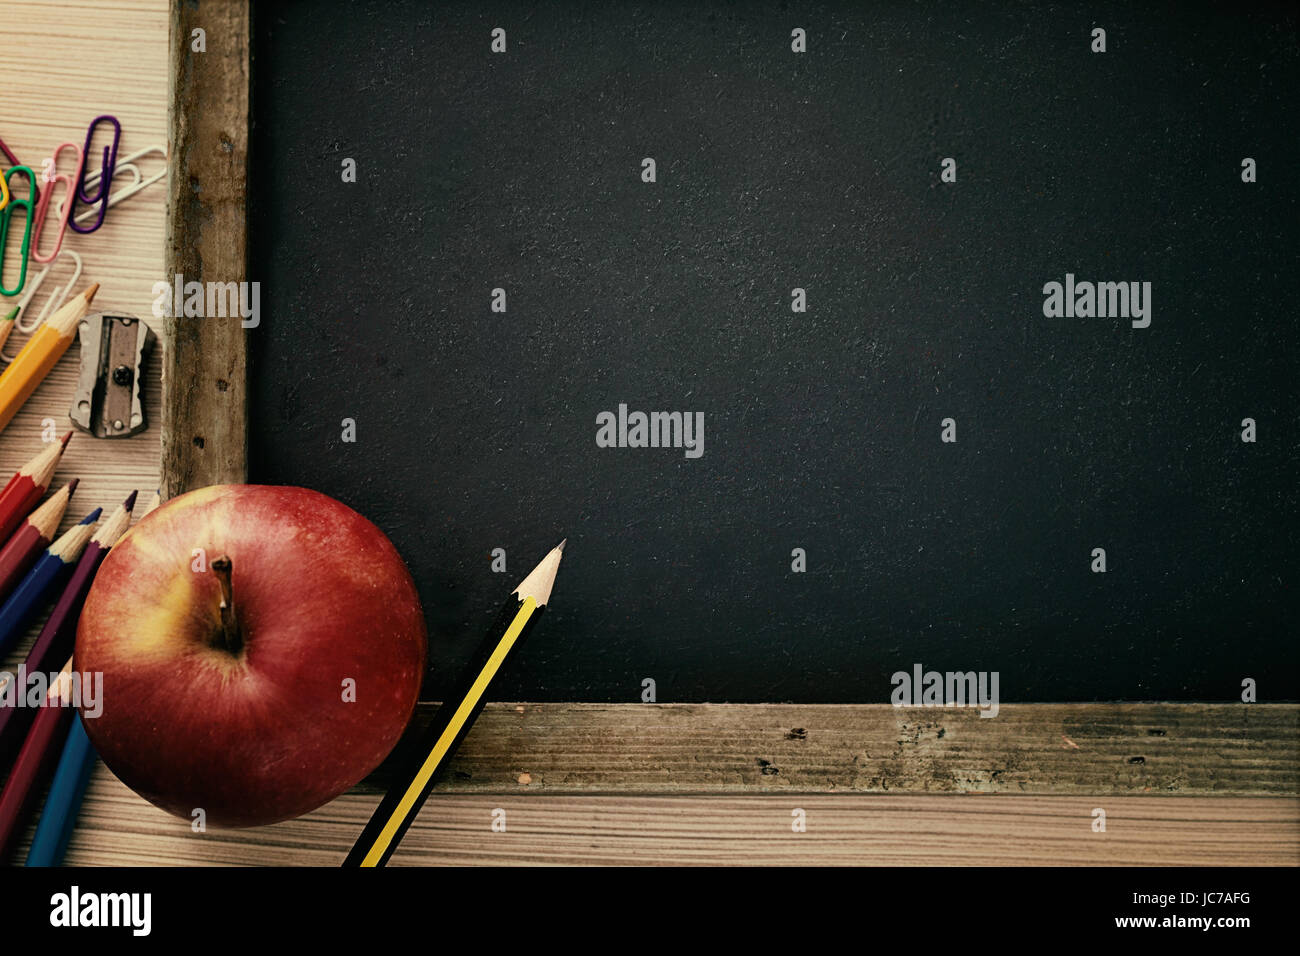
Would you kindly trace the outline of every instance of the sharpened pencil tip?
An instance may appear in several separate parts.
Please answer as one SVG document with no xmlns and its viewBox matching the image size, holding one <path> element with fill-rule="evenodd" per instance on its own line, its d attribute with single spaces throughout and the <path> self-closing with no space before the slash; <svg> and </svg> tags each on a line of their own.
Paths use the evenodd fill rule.
<svg viewBox="0 0 1300 956">
<path fill-rule="evenodd" d="M 88 304 L 92 302 L 100 286 L 99 283 L 95 283 L 84 293 L 84 295 Z"/>
<path fill-rule="evenodd" d="M 68 486 L 68 492 L 70 497 L 75 492 L 79 484 L 80 478 L 74 478 L 69 482 Z"/>
<path fill-rule="evenodd" d="M 11 322 L 16 319 L 20 311 L 19 307 L 15 305 L 0 321 Z"/>
<path fill-rule="evenodd" d="M 138 494 L 138 490 L 131 493 L 123 503 L 122 507 L 129 513 L 133 510 Z"/>
<path fill-rule="evenodd" d="M 556 550 L 563 552 L 565 546 L 567 542 L 567 537 L 556 546 Z"/>
<path fill-rule="evenodd" d="M 73 434 L 73 430 L 69 430 L 61 439 L 61 447 L 65 450 Z"/>
<path fill-rule="evenodd" d="M 78 523 L 85 525 L 90 524 L 98 520 L 102 512 L 102 508 L 96 508 Z"/>
</svg>

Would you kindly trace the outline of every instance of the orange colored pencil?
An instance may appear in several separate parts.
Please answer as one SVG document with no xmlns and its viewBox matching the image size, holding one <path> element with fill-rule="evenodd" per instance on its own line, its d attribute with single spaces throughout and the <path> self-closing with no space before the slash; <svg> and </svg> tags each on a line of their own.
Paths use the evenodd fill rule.
<svg viewBox="0 0 1300 956">
<path fill-rule="evenodd" d="M 88 313 L 90 304 L 98 288 L 96 283 L 84 292 L 72 298 L 45 321 L 32 335 L 18 354 L 0 376 L 0 430 L 7 426 L 17 412 L 36 389 L 72 343 L 81 320 Z"/>
<path fill-rule="evenodd" d="M 71 496 L 75 492 L 79 479 L 75 479 L 56 492 L 24 521 L 0 551 L 0 601 L 7 597 L 36 559 L 54 538 Z"/>
<path fill-rule="evenodd" d="M 57 443 L 49 443 L 45 449 L 19 469 L 0 492 L 0 540 L 6 540 L 37 504 L 50 484 L 52 476 L 72 435 L 71 430 Z"/>
</svg>

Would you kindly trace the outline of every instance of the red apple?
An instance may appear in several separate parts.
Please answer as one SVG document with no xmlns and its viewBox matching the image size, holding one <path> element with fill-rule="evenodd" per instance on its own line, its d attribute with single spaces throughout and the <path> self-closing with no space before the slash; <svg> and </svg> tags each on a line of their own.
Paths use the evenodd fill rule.
<svg viewBox="0 0 1300 956">
<path fill-rule="evenodd" d="M 424 673 L 427 633 L 415 586 L 400 556 L 385 535 L 364 517 L 326 495 L 296 487 L 229 485 L 204 488 L 175 498 L 141 520 L 113 548 L 95 579 L 80 619 L 75 652 L 76 670 L 103 673 L 102 714 L 84 719 L 88 735 L 105 763 L 123 782 L 154 804 L 188 820 L 200 808 L 212 826 L 255 826 L 288 819 L 313 810 L 359 782 L 392 750 L 413 712 Z"/>
</svg>

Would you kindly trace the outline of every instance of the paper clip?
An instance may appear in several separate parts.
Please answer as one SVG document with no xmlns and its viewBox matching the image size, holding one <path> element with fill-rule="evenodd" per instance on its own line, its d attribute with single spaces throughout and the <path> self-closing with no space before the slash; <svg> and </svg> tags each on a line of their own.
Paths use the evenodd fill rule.
<svg viewBox="0 0 1300 956">
<path fill-rule="evenodd" d="M 29 198 L 18 199 L 10 188 L 11 200 L 0 213 L 0 293 L 10 296 L 19 294 L 25 285 L 33 220 L 33 202 L 32 198 L 35 194 L 35 176 L 30 168 L 23 166 L 15 166 L 5 172 L 3 177 L 6 181 L 17 173 L 26 176 L 29 186 Z M 8 233 L 14 212 L 21 208 L 25 213 L 24 233 L 20 251 L 20 275 L 17 285 L 11 289 L 5 287 L 3 277 L 4 267 L 3 252 L 7 245 Z"/>
<path fill-rule="evenodd" d="M 74 195 L 84 167 L 84 153 L 75 143 L 67 142 L 58 146 L 54 151 L 52 160 L 54 174 L 47 183 L 48 188 L 40 197 L 35 207 L 31 257 L 35 262 L 50 263 L 58 256 L 66 233 L 72 203 L 66 201 L 59 206 L 59 229 L 54 248 L 48 256 L 42 255 L 40 251 L 40 238 L 49 206 L 55 191 L 54 184 L 61 180 L 68 185 L 64 200 L 70 200 Z M 72 149 L 77 156 L 76 169 L 71 177 L 57 172 L 59 154 L 65 149 Z"/>
<path fill-rule="evenodd" d="M 21 166 L 22 164 L 0 138 L 0 153 L 2 153 L 11 167 Z M 40 191 L 37 184 L 33 182 L 33 192 L 31 198 L 38 201 L 40 195 Z M 0 204 L 0 210 L 7 204 L 8 200 L 7 198 Z M 7 186 L 3 190 L 7 197 L 8 192 Z"/>
<path fill-rule="evenodd" d="M 13 330 L 25 334 L 32 333 L 65 302 L 82 274 L 83 264 L 81 256 L 74 250 L 70 248 L 63 254 L 71 257 L 75 265 L 74 269 L 66 284 L 55 287 L 47 300 L 33 321 L 24 321 L 32 301 L 48 276 L 55 267 L 54 264 L 47 265 L 33 277 L 18 304 L 19 314 L 13 322 Z M 0 350 L 0 359 L 5 363 L 11 362 L 13 358 Z"/>
<path fill-rule="evenodd" d="M 162 170 L 146 179 L 136 163 L 139 159 L 155 153 L 166 159 L 166 149 L 160 145 L 140 150 L 120 160 L 114 170 L 114 179 L 119 178 L 124 174 L 131 176 L 133 180 L 131 184 L 120 189 L 109 197 L 108 208 L 112 207 L 165 178 L 168 172 L 165 163 Z M 85 184 L 92 188 L 99 180 L 100 172 L 95 172 L 85 177 Z M 89 209 L 77 214 L 76 221 L 84 220 L 95 214 L 95 209 Z M 57 212 L 60 216 L 64 215 L 65 202 L 60 202 Z"/>
<path fill-rule="evenodd" d="M 122 126 L 114 116 L 104 114 L 94 119 L 89 126 L 83 151 L 82 171 L 73 197 L 71 223 L 71 228 L 78 233 L 86 234 L 94 232 L 102 225 L 108 206 L 108 201 L 111 184 L 114 173 Z M 98 181 L 99 187 L 94 197 L 86 193 L 87 167 L 89 163 L 89 152 L 96 127 L 100 122 L 106 120 L 111 122 L 115 130 L 111 147 L 105 147 Z M 99 204 L 98 216 L 94 225 L 88 228 L 79 226 L 78 222 L 81 217 L 76 214 L 76 201 L 80 201 L 90 205 Z"/>
</svg>

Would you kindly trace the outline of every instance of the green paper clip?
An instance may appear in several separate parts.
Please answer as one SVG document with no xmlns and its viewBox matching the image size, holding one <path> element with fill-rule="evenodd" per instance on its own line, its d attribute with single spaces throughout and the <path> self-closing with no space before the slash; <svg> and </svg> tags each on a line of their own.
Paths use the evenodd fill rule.
<svg viewBox="0 0 1300 956">
<path fill-rule="evenodd" d="M 17 173 L 25 175 L 29 184 L 28 198 L 20 199 L 13 193 L 13 189 L 9 186 L 10 201 L 0 212 L 0 293 L 10 297 L 21 293 L 25 285 L 33 220 L 33 205 L 31 197 L 34 193 L 35 178 L 31 168 L 24 166 L 14 166 L 5 172 L 4 179 L 7 187 L 10 177 Z M 14 211 L 19 208 L 24 210 L 24 232 L 20 253 L 20 275 L 17 285 L 13 289 L 5 288 L 3 279 L 4 265 L 3 255 L 7 244 L 9 228 Z"/>
</svg>

